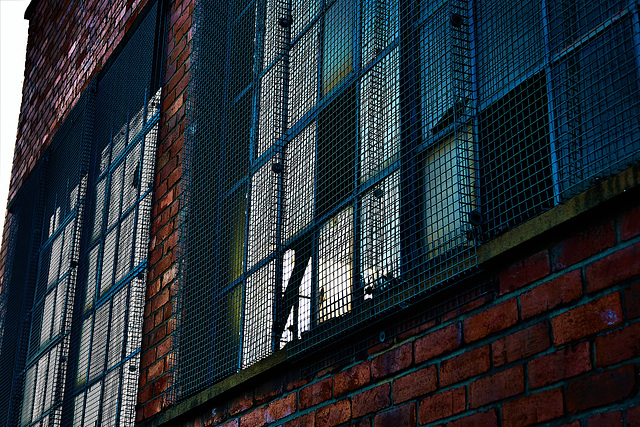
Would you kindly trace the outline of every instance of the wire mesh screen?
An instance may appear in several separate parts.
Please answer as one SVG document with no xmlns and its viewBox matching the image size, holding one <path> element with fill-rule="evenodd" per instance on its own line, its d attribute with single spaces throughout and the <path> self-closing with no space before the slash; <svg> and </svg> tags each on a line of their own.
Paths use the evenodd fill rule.
<svg viewBox="0 0 640 427">
<path fill-rule="evenodd" d="M 636 162 L 640 156 L 638 77 L 640 42 L 637 1 L 505 1 L 313 0 L 236 0 L 228 2 L 196 2 L 193 65 L 185 152 L 178 333 L 174 398 L 181 399 L 285 347 L 291 357 L 318 347 L 336 337 L 355 333 L 360 326 L 437 289 L 457 283 L 476 266 L 476 247 Z"/>
<path fill-rule="evenodd" d="M 35 175 L 25 184 L 15 205 L 17 227 L 10 251 L 23 257 L 22 264 L 14 256 L 9 268 L 16 273 L 10 276 L 12 287 L 22 285 L 23 293 L 10 296 L 14 301 L 20 296 L 24 302 L 15 310 L 17 319 L 11 319 L 18 332 L 14 359 L 13 387 L 9 384 L 10 403 L 8 425 L 33 426 L 109 426 L 134 425 L 149 237 L 149 228 L 160 104 L 160 91 L 154 66 L 154 49 L 158 16 L 157 5 L 152 5 L 107 68 L 90 84 L 57 132 L 41 163 L 42 175 Z M 3 352 L 11 343 L 3 341 Z"/>
</svg>

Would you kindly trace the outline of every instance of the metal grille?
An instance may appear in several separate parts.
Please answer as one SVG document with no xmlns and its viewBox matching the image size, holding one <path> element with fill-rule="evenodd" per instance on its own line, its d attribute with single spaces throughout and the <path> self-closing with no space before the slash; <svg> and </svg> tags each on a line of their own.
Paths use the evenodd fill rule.
<svg viewBox="0 0 640 427">
<path fill-rule="evenodd" d="M 639 78 L 640 36 L 637 1 L 526 0 L 522 2 L 446 0 L 438 1 L 378 0 L 246 0 L 225 2 L 196 1 L 193 64 L 185 154 L 180 269 L 179 315 L 174 398 L 181 399 L 285 347 L 291 358 L 358 331 L 365 324 L 466 277 L 476 266 L 476 247 L 637 162 L 640 156 Z"/>
<path fill-rule="evenodd" d="M 133 425 L 137 390 L 152 191 L 159 120 L 160 92 L 154 60 L 154 45 L 157 39 L 158 5 L 150 5 L 148 11 L 116 56 L 89 86 L 55 135 L 51 145 L 41 162 L 42 180 L 37 174 L 24 186 L 15 204 L 17 229 L 11 243 L 12 252 L 34 260 L 22 265 L 14 256 L 8 267 L 14 272 L 25 271 L 8 277 L 13 286 L 23 285 L 22 321 L 24 332 L 20 332 L 15 345 L 25 347 L 14 352 L 13 389 L 8 381 L 12 399 L 8 412 L 8 425 L 33 426 L 77 425 L 82 426 Z M 16 242 L 34 234 L 30 246 Z"/>
</svg>

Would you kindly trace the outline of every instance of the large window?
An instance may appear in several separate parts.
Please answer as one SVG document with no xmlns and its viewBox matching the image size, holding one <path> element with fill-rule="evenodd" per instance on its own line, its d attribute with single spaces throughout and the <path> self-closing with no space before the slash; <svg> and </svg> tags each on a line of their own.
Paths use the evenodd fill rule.
<svg viewBox="0 0 640 427">
<path fill-rule="evenodd" d="M 160 92 L 154 50 L 160 15 L 157 5 L 150 4 L 127 42 L 119 48 L 112 61 L 89 85 L 63 123 L 14 204 L 20 216 L 20 227 L 10 244 L 25 260 L 14 259 L 9 267 L 24 272 L 9 278 L 11 289 L 19 289 L 24 294 L 18 325 L 13 378 L 2 391 L 10 397 L 8 425 L 33 426 L 134 425 L 148 249 L 152 189 L 159 118 Z"/>
<path fill-rule="evenodd" d="M 438 287 L 452 285 L 476 264 L 476 247 L 562 202 L 594 182 L 638 160 L 638 55 L 635 11 L 623 2 L 544 2 L 533 0 L 511 4 L 492 0 L 419 2 L 399 0 L 254 0 L 222 5 L 198 4 L 195 42 L 198 61 L 192 85 L 185 196 L 185 231 L 182 242 L 179 337 L 175 392 L 180 399 L 283 348 L 291 357 L 344 334 Z"/>
</svg>

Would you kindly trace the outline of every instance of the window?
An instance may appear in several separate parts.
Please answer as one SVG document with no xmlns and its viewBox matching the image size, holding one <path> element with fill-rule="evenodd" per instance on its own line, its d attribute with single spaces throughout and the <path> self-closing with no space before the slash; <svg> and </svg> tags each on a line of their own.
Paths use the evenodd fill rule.
<svg viewBox="0 0 640 427">
<path fill-rule="evenodd" d="M 91 82 L 54 136 L 53 140 L 31 177 L 16 205 L 21 221 L 18 239 L 27 239 L 28 245 L 11 243 L 29 261 L 20 261 L 25 272 L 10 284 L 24 289 L 23 309 L 16 317 L 26 319 L 26 331 L 19 331 L 17 340 L 27 354 L 16 353 L 13 387 L 6 392 L 12 397 L 10 425 L 133 425 L 138 377 L 152 190 L 160 101 L 159 81 L 154 78 L 154 41 L 160 16 L 157 5 L 151 5 L 108 67 Z"/>
<path fill-rule="evenodd" d="M 477 247 L 591 186 L 590 180 L 613 173 L 638 158 L 637 91 L 638 56 L 631 9 L 621 2 L 584 3 L 529 0 L 515 6 L 492 0 L 420 2 L 400 0 L 258 0 L 237 6 L 198 4 L 197 55 L 189 133 L 191 171 L 185 182 L 186 215 L 181 276 L 179 341 L 175 395 L 179 400 L 284 348 L 291 358 L 356 330 L 373 316 L 378 318 L 434 288 L 452 285 L 476 265 Z M 237 76 L 232 65 L 239 61 L 247 66 Z"/>
</svg>

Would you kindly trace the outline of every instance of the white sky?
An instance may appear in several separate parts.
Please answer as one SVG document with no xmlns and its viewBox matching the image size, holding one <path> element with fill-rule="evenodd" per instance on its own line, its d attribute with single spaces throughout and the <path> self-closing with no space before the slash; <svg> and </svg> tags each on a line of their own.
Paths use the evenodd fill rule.
<svg viewBox="0 0 640 427">
<path fill-rule="evenodd" d="M 0 204 L 1 222 L 3 223 L 8 194 L 9 182 L 13 157 L 14 146 L 16 141 L 17 129 L 21 99 L 25 61 L 28 27 L 28 21 L 24 20 L 24 12 L 30 0 L 0 0 Z"/>
</svg>

